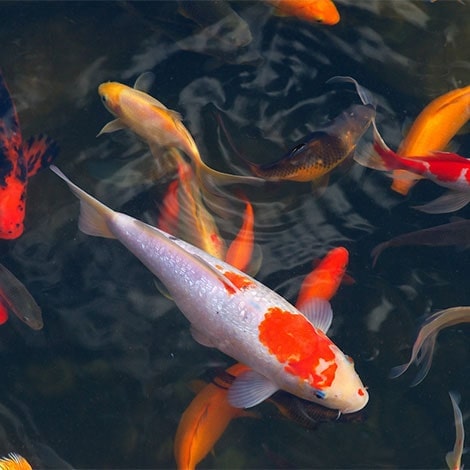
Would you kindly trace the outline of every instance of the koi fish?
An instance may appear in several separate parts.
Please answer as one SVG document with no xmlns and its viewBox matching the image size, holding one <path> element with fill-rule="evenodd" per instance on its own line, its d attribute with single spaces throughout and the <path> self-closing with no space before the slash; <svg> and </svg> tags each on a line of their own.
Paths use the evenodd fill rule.
<svg viewBox="0 0 470 470">
<path fill-rule="evenodd" d="M 371 252 L 373 259 L 372 265 L 375 266 L 379 256 L 386 248 L 399 246 L 412 245 L 437 246 L 442 246 L 459 245 L 465 247 L 470 247 L 470 220 L 462 220 L 460 219 L 449 223 L 425 229 L 415 231 L 400 235 L 375 246 Z"/>
<path fill-rule="evenodd" d="M 427 204 L 413 207 L 426 213 L 445 213 L 455 211 L 463 207 L 470 202 L 470 160 L 454 153 L 437 151 L 427 156 L 400 157 L 386 145 L 374 124 L 374 141 L 372 154 L 356 154 L 354 158 L 361 165 L 381 171 L 388 171 L 398 169 L 402 169 L 430 180 L 439 185 L 451 189 L 448 192 Z"/>
<path fill-rule="evenodd" d="M 180 419 L 174 441 L 174 452 L 178 469 L 192 470 L 208 454 L 225 430 L 232 419 L 240 417 L 257 417 L 255 413 L 231 406 L 227 400 L 227 388 L 210 382 L 198 393 Z M 226 371 L 237 376 L 242 372 L 249 371 L 248 367 L 241 364 L 235 364 Z"/>
<path fill-rule="evenodd" d="M 403 374 L 410 366 L 414 361 L 420 368 L 417 375 L 410 386 L 415 386 L 422 382 L 430 369 L 437 336 L 440 330 L 447 327 L 462 323 L 466 323 L 470 322 L 470 307 L 455 307 L 442 310 L 437 312 L 427 318 L 422 325 L 413 346 L 411 357 L 408 363 L 398 366 L 392 368 L 389 375 L 390 378 L 396 378 Z"/>
<path fill-rule="evenodd" d="M 19 121 L 15 107 L 2 74 L 0 72 L 0 238 L 7 239 L 15 239 L 21 236 L 24 230 L 25 207 L 28 179 L 33 176 L 41 169 L 50 165 L 57 155 L 59 146 L 51 139 L 43 135 L 36 136 L 24 141 L 22 137 Z"/>
<path fill-rule="evenodd" d="M 214 179 L 223 184 L 240 183 L 261 184 L 262 180 L 251 177 L 224 173 L 213 169 L 204 163 L 194 139 L 182 122 L 182 116 L 178 112 L 169 109 L 159 101 L 146 93 L 153 79 L 153 73 L 147 72 L 138 77 L 133 88 L 117 82 L 110 82 L 102 83 L 97 89 L 105 108 L 117 118 L 105 125 L 98 134 L 111 133 L 123 129 L 128 128 L 140 137 L 148 144 L 153 155 L 158 161 L 161 148 L 175 147 L 183 151 L 195 164 L 197 178 L 201 177 L 201 171 L 208 179 Z"/>
<path fill-rule="evenodd" d="M 278 16 L 294 16 L 302 20 L 308 21 L 312 21 L 327 25 L 333 25 L 338 23 L 340 19 L 339 13 L 333 1 L 329 0 L 265 0 L 266 2 L 274 7 L 274 13 Z"/>
<path fill-rule="evenodd" d="M 331 324 L 331 307 L 313 302 L 301 312 L 279 295 L 256 280 L 226 263 L 211 256 L 199 248 L 126 215 L 112 210 L 75 185 L 57 167 L 51 166 L 52 171 L 65 181 L 73 193 L 81 201 L 80 230 L 90 235 L 119 239 L 165 286 L 178 307 L 190 322 L 193 338 L 202 345 L 215 348 L 251 368 L 237 378 L 228 393 L 229 403 L 234 407 L 247 408 L 257 405 L 281 389 L 300 397 L 346 413 L 360 410 L 367 404 L 368 394 L 351 362 L 325 334 L 325 325 Z"/>
<path fill-rule="evenodd" d="M 345 247 L 338 247 L 330 250 L 324 258 L 318 265 L 303 281 L 300 289 L 296 303 L 296 307 L 302 311 L 303 305 L 306 305 L 313 298 L 323 299 L 328 301 L 333 297 L 340 285 L 344 276 L 349 259 L 349 254 Z"/>
<path fill-rule="evenodd" d="M 177 180 L 171 182 L 163 201 L 163 209 L 160 214 L 158 225 L 160 229 L 168 228 L 167 232 L 173 235 L 183 235 L 184 240 L 197 246 L 218 259 L 225 259 L 226 247 L 214 219 L 205 207 L 192 167 L 184 159 L 177 149 L 170 149 L 171 157 L 175 160 L 177 168 Z"/>
<path fill-rule="evenodd" d="M 454 392 L 449 392 L 450 397 L 453 409 L 455 426 L 456 430 L 456 437 L 454 446 L 453 450 L 448 452 L 446 455 L 446 462 L 449 470 L 463 470 L 463 465 L 461 465 L 461 460 L 463 452 L 464 447 L 464 438 L 465 434 L 464 430 L 462 413 L 459 407 L 459 403 L 460 399 L 459 395 Z"/>
<path fill-rule="evenodd" d="M 41 310 L 31 295 L 22 283 L 6 268 L 0 264 L 0 323 L 4 323 L 8 318 L 8 311 L 12 312 L 21 320 L 34 330 L 40 330 L 43 326 L 43 322 Z"/>
<path fill-rule="evenodd" d="M 269 181 L 281 181 L 286 180 L 300 182 L 311 182 L 326 178 L 332 170 L 353 155 L 359 138 L 364 134 L 375 116 L 375 109 L 370 105 L 353 105 L 334 119 L 331 124 L 310 134 L 279 160 L 273 163 L 265 164 L 256 164 L 245 160 L 252 173 L 257 176 Z"/>
<path fill-rule="evenodd" d="M 31 465 L 20 455 L 12 452 L 8 454 L 8 456 L 0 458 L 0 470 L 32 470 Z"/>
<path fill-rule="evenodd" d="M 427 105 L 418 116 L 398 149 L 397 154 L 403 157 L 412 158 L 417 155 L 427 155 L 433 152 L 443 150 L 458 131 L 470 118 L 470 86 L 453 90 L 437 98 Z M 415 175 L 406 175 L 403 170 L 394 170 L 393 177 L 392 189 L 401 194 L 406 195 L 419 178 Z"/>
<path fill-rule="evenodd" d="M 214 379 L 214 384 L 207 385 L 196 397 L 191 403 L 181 418 L 176 435 L 174 449 L 178 468 L 192 468 L 204 458 L 223 433 L 232 419 L 239 416 L 237 409 L 231 406 L 228 401 L 228 391 L 236 378 L 242 373 L 250 370 L 246 365 L 236 364 Z M 337 248 L 330 251 L 324 259 L 303 282 L 296 307 L 302 310 L 299 301 L 306 306 L 308 302 L 307 296 L 310 294 L 314 298 L 329 300 L 335 293 L 341 282 L 341 271 L 344 275 L 349 253 L 343 248 Z M 283 416 L 307 428 L 312 428 L 321 421 L 330 421 L 339 417 L 338 411 L 329 409 L 309 401 L 305 401 L 284 392 L 277 392 L 268 399 L 272 402 Z M 331 276 L 326 272 L 328 268 L 332 271 Z M 187 462 L 180 465 L 179 462 Z"/>
</svg>

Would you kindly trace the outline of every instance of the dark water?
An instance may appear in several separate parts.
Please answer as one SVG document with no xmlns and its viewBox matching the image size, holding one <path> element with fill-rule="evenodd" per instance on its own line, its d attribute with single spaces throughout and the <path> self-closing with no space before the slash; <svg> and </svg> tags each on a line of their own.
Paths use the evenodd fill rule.
<svg viewBox="0 0 470 470">
<path fill-rule="evenodd" d="M 177 13 L 177 2 L 128 2 L 1 3 L 0 64 L 18 110 L 24 136 L 46 131 L 61 144 L 57 165 L 82 187 L 113 208 L 150 222 L 156 221 L 158 196 L 165 188 L 151 178 L 152 160 L 145 145 L 126 132 L 94 138 L 103 125 L 112 118 L 99 101 L 97 86 L 108 79 L 131 84 L 139 74 L 150 69 L 156 75 L 151 94 L 182 114 L 206 161 L 220 170 L 232 170 L 239 160 L 219 130 L 213 113 L 221 113 L 240 150 L 255 162 L 272 162 L 299 139 L 359 100 L 350 87 L 324 84 L 333 75 L 351 75 L 372 91 L 379 103 L 378 122 L 390 147 L 396 148 L 406 127 L 431 99 L 453 88 L 468 85 L 470 73 L 470 7 L 456 2 L 347 0 L 337 2 L 342 18 L 338 26 L 324 27 L 272 16 L 263 2 L 230 2 L 251 28 L 252 44 L 239 49 L 218 38 L 201 37 L 197 25 Z M 453 447 L 455 431 L 448 390 L 461 392 L 463 412 L 470 410 L 468 328 L 456 326 L 440 334 L 431 372 L 421 385 L 409 389 L 414 370 L 395 382 L 386 378 L 391 367 L 407 360 L 421 316 L 441 308 L 470 304 L 469 252 L 449 248 L 396 248 L 385 251 L 373 269 L 369 251 L 379 242 L 402 233 L 447 222 L 450 216 L 425 215 L 408 207 L 435 198 L 441 191 L 430 183 L 421 182 L 406 199 L 392 192 L 385 175 L 355 167 L 337 173 L 321 199 L 306 184 L 271 184 L 266 192 L 249 191 L 256 213 L 256 240 L 263 252 L 263 263 L 257 278 L 293 301 L 312 260 L 343 244 L 351 253 L 349 272 L 357 283 L 342 287 L 332 301 L 335 313 L 332 331 L 334 341 L 355 360 L 356 368 L 371 393 L 365 423 L 329 423 L 312 432 L 273 417 L 266 407 L 263 419 L 234 421 L 200 468 L 443 468 L 445 453 Z M 186 384 L 211 367 L 229 365 L 234 361 L 191 340 L 186 320 L 172 303 L 156 291 L 152 275 L 117 242 L 82 235 L 77 228 L 78 202 L 52 172 L 44 171 L 30 181 L 25 234 L 15 241 L 0 241 L 1 262 L 20 278 L 43 309 L 45 329 L 35 333 L 15 318 L 0 328 L 0 455 L 17 450 L 39 468 L 174 468 L 172 444 L 179 418 L 193 396 Z M 222 234 L 230 241 L 242 220 L 217 218 Z M 469 135 L 461 134 L 454 139 L 460 154 L 470 155 Z M 468 218 L 468 207 L 457 214 Z"/>
</svg>

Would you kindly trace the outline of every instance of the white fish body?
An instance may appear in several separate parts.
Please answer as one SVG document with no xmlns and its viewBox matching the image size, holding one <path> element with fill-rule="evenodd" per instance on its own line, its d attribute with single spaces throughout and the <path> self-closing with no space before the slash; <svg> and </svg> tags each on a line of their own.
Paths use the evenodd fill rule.
<svg viewBox="0 0 470 470">
<path fill-rule="evenodd" d="M 357 411 L 365 406 L 368 400 L 368 395 L 351 362 L 321 330 L 328 330 L 332 314 L 328 304 L 313 302 L 310 317 L 317 324 L 317 328 L 300 312 L 283 298 L 251 277 L 194 246 L 122 213 L 113 211 L 76 186 L 52 165 L 52 170 L 65 181 L 81 202 L 80 229 L 87 234 L 117 239 L 133 253 L 164 284 L 180 310 L 190 322 L 194 339 L 203 345 L 216 348 L 253 369 L 237 378 L 230 390 L 229 399 L 233 406 L 248 407 L 256 405 L 281 388 L 300 397 L 346 413 Z M 288 350 L 290 342 L 295 343 L 292 351 Z"/>
</svg>

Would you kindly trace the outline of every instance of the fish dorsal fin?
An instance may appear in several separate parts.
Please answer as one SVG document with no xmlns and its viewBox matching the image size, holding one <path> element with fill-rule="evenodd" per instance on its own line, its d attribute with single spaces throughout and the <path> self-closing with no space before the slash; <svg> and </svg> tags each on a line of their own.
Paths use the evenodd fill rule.
<svg viewBox="0 0 470 470">
<path fill-rule="evenodd" d="M 120 130 L 125 129 L 127 126 L 118 118 L 107 123 L 100 131 L 97 135 L 98 138 L 101 134 L 110 133 Z"/>
<path fill-rule="evenodd" d="M 298 308 L 316 328 L 320 330 L 326 334 L 331 325 L 333 317 L 333 313 L 330 302 L 324 299 L 316 297 L 318 298 L 312 298 L 307 301 L 298 307 Z"/>
<path fill-rule="evenodd" d="M 59 150 L 58 144 L 52 139 L 42 134 L 31 138 L 27 142 L 23 143 L 23 154 L 27 165 L 28 177 L 35 175 L 40 169 L 50 166 L 53 162 L 58 154 Z"/>
<path fill-rule="evenodd" d="M 155 74 L 152 72 L 148 71 L 141 74 L 136 80 L 133 87 L 134 89 L 147 93 L 150 89 L 155 79 Z"/>
<path fill-rule="evenodd" d="M 278 386 L 273 383 L 264 376 L 253 370 L 249 370 L 239 375 L 235 380 L 228 392 L 228 400 L 231 405 L 237 408 L 247 408 L 252 407 L 262 402 L 268 398 L 278 390 Z"/>
</svg>

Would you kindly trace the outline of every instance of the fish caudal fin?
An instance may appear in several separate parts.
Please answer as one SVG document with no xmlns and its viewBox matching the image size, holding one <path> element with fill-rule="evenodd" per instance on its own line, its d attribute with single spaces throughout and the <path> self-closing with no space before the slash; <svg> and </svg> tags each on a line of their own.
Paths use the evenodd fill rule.
<svg viewBox="0 0 470 470">
<path fill-rule="evenodd" d="M 51 164 L 50 169 L 62 179 L 66 182 L 72 192 L 80 201 L 80 206 L 79 229 L 85 234 L 107 238 L 115 238 L 114 234 L 110 231 L 107 223 L 114 215 L 114 211 L 109 208 L 88 194 L 73 183 L 55 166 Z"/>
<path fill-rule="evenodd" d="M 50 166 L 58 155 L 59 149 L 58 143 L 44 134 L 29 138 L 27 142 L 23 144 L 23 151 L 25 160 L 27 164 L 28 178 L 34 175 L 41 169 Z"/>
</svg>

